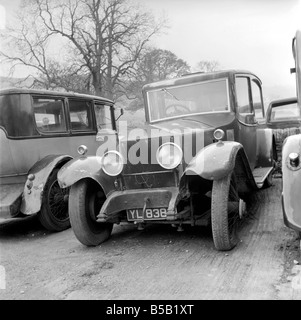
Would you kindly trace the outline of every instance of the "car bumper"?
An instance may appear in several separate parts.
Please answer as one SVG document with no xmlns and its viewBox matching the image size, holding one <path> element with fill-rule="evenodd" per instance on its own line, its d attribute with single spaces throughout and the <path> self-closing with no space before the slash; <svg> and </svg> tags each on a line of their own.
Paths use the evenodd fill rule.
<svg viewBox="0 0 301 320">
<path fill-rule="evenodd" d="M 166 220 L 175 220 L 175 206 L 177 198 L 179 194 L 179 189 L 176 187 L 168 187 L 163 189 L 132 190 L 118 191 L 112 193 L 107 199 L 103 205 L 97 217 L 97 221 L 101 222 L 109 219 L 116 213 L 120 212 L 124 210 L 136 209 L 151 208 L 167 208 L 167 215 Z"/>
</svg>

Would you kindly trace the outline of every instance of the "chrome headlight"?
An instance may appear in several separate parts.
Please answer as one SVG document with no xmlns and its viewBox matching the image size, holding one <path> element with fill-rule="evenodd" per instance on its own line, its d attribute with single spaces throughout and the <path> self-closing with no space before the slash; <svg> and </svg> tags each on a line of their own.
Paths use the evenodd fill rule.
<svg viewBox="0 0 301 320">
<path fill-rule="evenodd" d="M 111 176 L 115 176 L 119 175 L 122 171 L 124 166 L 124 160 L 122 156 L 119 152 L 115 151 L 107 151 L 102 158 L 101 162 L 102 166 L 102 170 L 108 175 Z"/>
<path fill-rule="evenodd" d="M 165 143 L 158 148 L 156 155 L 157 162 L 164 168 L 167 169 L 173 169 L 177 167 L 181 162 L 183 157 L 183 153 L 181 148 L 177 145 L 174 143 L 167 142 L 169 143 Z"/>
</svg>

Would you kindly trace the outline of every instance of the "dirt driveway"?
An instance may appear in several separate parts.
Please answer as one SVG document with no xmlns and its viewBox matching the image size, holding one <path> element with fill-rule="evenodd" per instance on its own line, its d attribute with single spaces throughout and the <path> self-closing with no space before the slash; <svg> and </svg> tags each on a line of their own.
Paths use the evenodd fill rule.
<svg viewBox="0 0 301 320">
<path fill-rule="evenodd" d="M 116 299 L 198 299 L 234 299 L 245 300 L 250 299 L 301 300 L 301 262 L 299 242 L 294 232 L 284 226 L 280 202 L 281 188 L 281 179 L 274 179 L 274 186 L 258 193 L 258 204 L 254 208 L 254 213 L 245 224 L 241 234 L 241 241 L 235 249 L 229 252 L 219 252 L 214 249 L 210 230 L 203 228 L 185 228 L 184 232 L 180 232 L 168 225 L 150 226 L 140 232 L 132 225 L 115 226 L 110 240 L 98 247 L 88 248 L 80 244 L 74 236 L 71 229 L 60 233 L 50 233 L 43 230 L 36 219 L 0 228 L 0 264 L 5 272 L 5 288 L 0 289 L 0 299 L 101 299 L 105 300 Z"/>
</svg>

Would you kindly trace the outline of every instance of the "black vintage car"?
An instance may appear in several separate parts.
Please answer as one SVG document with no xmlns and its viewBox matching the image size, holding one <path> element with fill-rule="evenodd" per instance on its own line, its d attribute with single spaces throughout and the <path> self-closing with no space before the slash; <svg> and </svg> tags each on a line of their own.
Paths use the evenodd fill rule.
<svg viewBox="0 0 301 320">
<path fill-rule="evenodd" d="M 79 241 L 88 246 L 97 245 L 109 238 L 113 225 L 122 222 L 134 223 L 141 227 L 148 223 L 160 223 L 176 225 L 180 229 L 186 224 L 194 226 L 211 224 L 215 247 L 219 250 L 230 250 L 237 244 L 238 238 L 236 225 L 245 213 L 246 204 L 251 193 L 265 186 L 270 186 L 276 156 L 275 141 L 272 131 L 264 126 L 265 119 L 260 78 L 247 71 L 229 70 L 210 73 L 198 73 L 149 84 L 143 87 L 146 118 L 146 129 L 139 128 L 126 133 L 126 125 L 120 128 L 120 140 L 116 150 L 107 143 L 107 152 L 101 157 L 82 157 L 69 162 L 61 168 L 57 177 L 62 188 L 71 187 L 69 201 L 69 212 L 72 228 Z"/>
<path fill-rule="evenodd" d="M 282 152 L 282 147 L 284 141 L 288 136 L 301 133 L 301 113 L 300 109 L 297 104 L 297 97 L 292 98 L 278 99 L 270 102 L 266 114 L 266 123 L 267 127 L 272 129 L 276 140 L 276 144 L 277 154 L 278 158 L 277 171 L 282 172 L 281 166 Z"/>
</svg>

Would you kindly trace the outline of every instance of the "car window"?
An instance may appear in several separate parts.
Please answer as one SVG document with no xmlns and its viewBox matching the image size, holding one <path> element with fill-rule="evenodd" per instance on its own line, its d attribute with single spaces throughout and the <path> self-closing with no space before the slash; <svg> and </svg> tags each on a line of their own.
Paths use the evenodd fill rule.
<svg viewBox="0 0 301 320">
<path fill-rule="evenodd" d="M 93 126 L 92 113 L 92 108 L 91 110 L 92 105 L 91 101 L 84 100 L 70 99 L 69 102 L 70 121 L 71 125 L 71 130 L 74 131 L 92 131 L 94 130 Z"/>
<path fill-rule="evenodd" d="M 6 132 L 8 137 L 13 138 L 40 136 L 36 128 L 33 116 L 32 109 L 32 102 L 30 94 L 5 94 L 0 96 L 0 125 Z"/>
<path fill-rule="evenodd" d="M 256 81 L 252 80 L 251 84 L 252 92 L 252 97 L 253 107 L 255 112 L 255 116 L 257 120 L 261 120 L 264 119 L 263 107 L 261 91 L 261 87 L 260 86 Z"/>
<path fill-rule="evenodd" d="M 301 120 L 300 110 L 298 107 L 297 103 L 291 103 L 293 104 L 288 104 L 280 106 L 274 107 L 272 110 L 271 117 L 271 121 L 280 121 L 297 120 Z"/>
<path fill-rule="evenodd" d="M 33 97 L 33 101 L 34 113 L 34 118 L 39 132 L 43 133 L 60 132 L 67 132 L 65 119 L 64 108 L 64 103 L 62 99 Z"/>
<path fill-rule="evenodd" d="M 111 108 L 110 106 L 98 103 L 96 103 L 94 104 L 95 108 L 95 114 L 96 118 L 97 126 L 99 130 L 104 129 L 113 129 L 111 115 Z"/>
<path fill-rule="evenodd" d="M 250 80 L 246 77 L 237 77 L 236 80 L 236 85 L 237 105 L 237 110 L 239 114 L 246 114 L 252 113 L 252 110 L 250 100 L 249 81 Z"/>
</svg>

